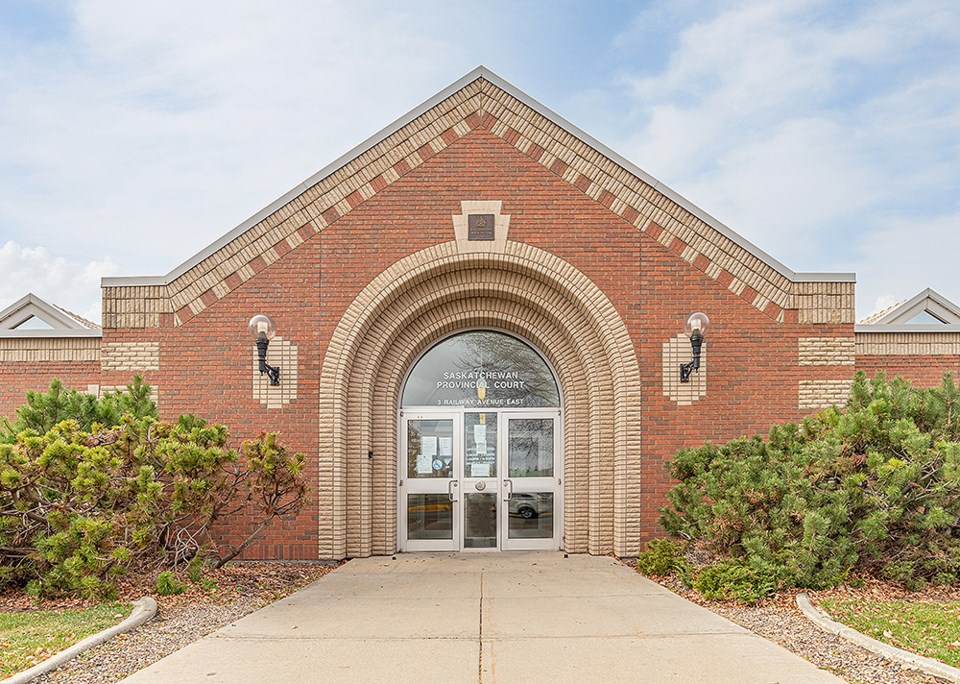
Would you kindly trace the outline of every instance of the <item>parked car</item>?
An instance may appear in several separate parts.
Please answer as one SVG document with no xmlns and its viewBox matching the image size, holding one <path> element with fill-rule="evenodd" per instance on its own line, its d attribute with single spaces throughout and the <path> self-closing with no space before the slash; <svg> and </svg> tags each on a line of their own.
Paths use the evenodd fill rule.
<svg viewBox="0 0 960 684">
<path fill-rule="evenodd" d="M 509 503 L 509 512 L 511 516 L 515 515 L 527 519 L 532 519 L 538 517 L 543 513 L 549 513 L 552 509 L 552 498 L 549 494 L 541 493 L 513 493 L 510 498 Z"/>
</svg>

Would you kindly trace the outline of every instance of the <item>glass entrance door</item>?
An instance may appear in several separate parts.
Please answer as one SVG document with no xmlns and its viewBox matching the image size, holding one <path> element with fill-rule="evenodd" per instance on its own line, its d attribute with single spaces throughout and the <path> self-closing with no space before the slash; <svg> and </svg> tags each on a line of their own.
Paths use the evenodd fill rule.
<svg viewBox="0 0 960 684">
<path fill-rule="evenodd" d="M 399 491 L 400 549 L 407 551 L 549 550 L 560 549 L 562 493 L 559 411 L 477 411 L 443 412 L 427 410 L 401 413 L 401 468 Z"/>
<path fill-rule="evenodd" d="M 501 412 L 501 511 L 500 515 L 501 545 L 502 550 L 559 550 L 561 534 L 559 513 L 562 509 L 562 471 L 558 412 L 525 412 Z"/>
<path fill-rule="evenodd" d="M 400 548 L 411 551 L 460 551 L 460 511 L 459 506 L 461 467 L 460 449 L 461 417 L 457 414 L 425 412 L 404 414 L 401 421 L 401 447 L 399 469 L 399 494 Z"/>
<path fill-rule="evenodd" d="M 462 488 L 464 505 L 462 550 L 487 549 L 496 550 L 499 544 L 498 525 L 498 475 L 499 469 L 498 412 L 465 412 L 463 416 L 464 424 L 464 462 Z"/>
</svg>

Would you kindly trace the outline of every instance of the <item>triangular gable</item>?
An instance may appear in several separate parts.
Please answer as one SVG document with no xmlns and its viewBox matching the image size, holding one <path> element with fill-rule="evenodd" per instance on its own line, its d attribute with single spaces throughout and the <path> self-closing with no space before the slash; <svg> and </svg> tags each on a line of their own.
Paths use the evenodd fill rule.
<svg viewBox="0 0 960 684">
<path fill-rule="evenodd" d="M 864 319 L 860 323 L 864 325 L 880 326 L 903 325 L 960 325 L 960 307 L 928 288 L 912 298 L 899 303 L 885 309 Z M 920 316 L 925 320 L 917 320 Z"/>
<path fill-rule="evenodd" d="M 182 324 L 302 243 L 475 129 L 484 128 L 618 215 L 775 320 L 784 321 L 784 310 L 800 309 L 815 296 L 823 294 L 822 283 L 853 283 L 854 274 L 801 274 L 791 270 L 640 169 L 485 68 L 481 66 L 301 184 L 165 276 L 140 278 L 103 278 L 103 288 L 131 287 L 160 289 L 167 303 L 164 309 L 174 315 L 174 325 Z M 852 290 L 849 309 L 838 322 L 852 322 Z"/>
<path fill-rule="evenodd" d="M 29 292 L 27 295 L 0 312 L 0 336 L 21 336 L 98 335 L 102 332 L 99 327 L 78 315 L 43 300 Z M 38 320 L 43 325 L 37 325 Z"/>
</svg>

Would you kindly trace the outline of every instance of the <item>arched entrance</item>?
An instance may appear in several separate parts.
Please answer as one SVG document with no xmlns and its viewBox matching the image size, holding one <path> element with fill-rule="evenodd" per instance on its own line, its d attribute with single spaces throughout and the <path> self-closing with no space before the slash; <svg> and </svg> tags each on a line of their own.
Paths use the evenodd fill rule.
<svg viewBox="0 0 960 684">
<path fill-rule="evenodd" d="M 454 241 L 419 251 L 393 264 L 370 282 L 343 312 L 325 351 L 319 390 L 318 554 L 322 559 L 393 554 L 400 538 L 398 507 L 399 473 L 406 463 L 398 451 L 399 409 L 405 377 L 421 355 L 449 335 L 469 329 L 497 329 L 527 341 L 540 352 L 554 371 L 563 397 L 562 445 L 563 463 L 562 486 L 563 512 L 561 548 L 570 552 L 629 555 L 639 548 L 641 515 L 640 372 L 631 338 L 615 307 L 596 285 L 566 261 L 529 245 L 509 241 L 496 253 L 462 253 Z"/>
<path fill-rule="evenodd" d="M 558 380 L 541 355 L 526 343 L 505 333 L 489 329 L 456 333 L 433 346 L 415 363 L 405 382 L 400 404 L 398 491 L 398 546 L 401 551 L 557 550 L 562 541 L 563 481 L 561 402 Z"/>
</svg>

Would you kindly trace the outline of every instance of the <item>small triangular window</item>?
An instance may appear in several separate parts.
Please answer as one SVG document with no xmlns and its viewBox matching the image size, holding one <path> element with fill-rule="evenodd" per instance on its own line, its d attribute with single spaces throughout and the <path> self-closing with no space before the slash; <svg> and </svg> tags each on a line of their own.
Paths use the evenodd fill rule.
<svg viewBox="0 0 960 684">
<path fill-rule="evenodd" d="M 925 310 L 920 312 L 907 321 L 907 324 L 941 325 L 946 323 L 929 312 Z"/>
<path fill-rule="evenodd" d="M 54 328 L 49 324 L 36 316 L 31 316 L 13 328 L 15 329 L 20 330 L 53 330 Z"/>
</svg>

